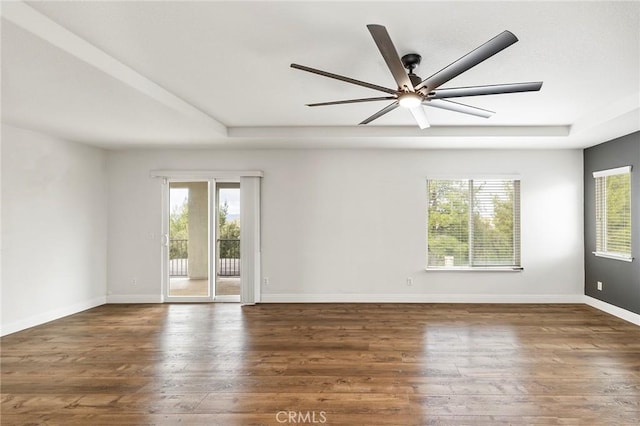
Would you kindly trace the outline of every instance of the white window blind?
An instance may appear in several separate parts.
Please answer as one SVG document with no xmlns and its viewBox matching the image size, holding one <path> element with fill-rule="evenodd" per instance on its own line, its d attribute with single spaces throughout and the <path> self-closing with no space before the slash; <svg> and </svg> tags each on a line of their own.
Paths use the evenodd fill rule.
<svg viewBox="0 0 640 426">
<path fill-rule="evenodd" d="M 520 181 L 512 179 L 470 179 L 466 180 L 428 180 L 428 206 L 427 267 L 438 268 L 520 268 Z"/>
<path fill-rule="evenodd" d="M 619 258 L 626 260 L 631 260 L 631 166 L 594 172 L 595 183 L 596 231 L 596 255 Z"/>
</svg>

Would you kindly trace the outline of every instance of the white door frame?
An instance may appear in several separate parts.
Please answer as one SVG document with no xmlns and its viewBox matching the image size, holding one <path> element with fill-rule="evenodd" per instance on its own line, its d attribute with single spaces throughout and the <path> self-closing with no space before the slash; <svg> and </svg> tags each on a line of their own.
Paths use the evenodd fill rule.
<svg viewBox="0 0 640 426">
<path fill-rule="evenodd" d="M 179 302 L 187 303 L 200 302 L 211 302 L 215 301 L 215 280 L 216 276 L 215 267 L 215 263 L 212 259 L 216 258 L 215 252 L 216 248 L 214 243 L 216 236 L 216 231 L 215 220 L 217 212 L 215 196 L 216 192 L 215 184 L 215 179 L 208 179 L 198 178 L 190 179 L 182 177 L 180 178 L 165 178 L 163 182 L 162 201 L 162 233 L 163 237 L 162 254 L 162 285 L 163 301 L 172 303 Z M 209 296 L 169 296 L 170 285 L 169 266 L 169 239 L 170 195 L 170 182 L 208 182 L 208 292 Z"/>
</svg>

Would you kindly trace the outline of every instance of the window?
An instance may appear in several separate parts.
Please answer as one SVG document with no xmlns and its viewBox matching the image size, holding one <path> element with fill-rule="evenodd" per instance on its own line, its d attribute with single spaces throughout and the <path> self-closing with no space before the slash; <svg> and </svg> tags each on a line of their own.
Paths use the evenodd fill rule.
<svg viewBox="0 0 640 426">
<path fill-rule="evenodd" d="M 594 255 L 630 261 L 632 260 L 631 253 L 631 165 L 618 168 L 594 172 L 595 184 L 596 226 L 596 251 Z"/>
<path fill-rule="evenodd" d="M 471 269 L 475 268 L 500 269 L 520 269 L 520 181 L 511 179 L 492 179 L 472 180 L 428 180 L 427 245 L 427 268 L 440 269 Z"/>
</svg>

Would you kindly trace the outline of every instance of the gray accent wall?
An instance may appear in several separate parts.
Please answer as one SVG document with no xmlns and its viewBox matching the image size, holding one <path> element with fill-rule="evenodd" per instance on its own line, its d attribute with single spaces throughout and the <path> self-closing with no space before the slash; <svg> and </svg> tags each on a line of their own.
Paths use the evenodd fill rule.
<svg viewBox="0 0 640 426">
<path fill-rule="evenodd" d="M 585 294 L 592 297 L 640 315 L 640 132 L 636 132 L 595 146 L 584 150 L 584 221 L 585 231 L 584 235 L 585 247 Z M 595 203 L 595 182 L 591 172 L 625 166 L 632 165 L 631 179 L 632 193 L 632 250 L 633 262 L 627 262 L 594 256 L 596 240 Z M 601 281 L 604 285 L 602 291 L 597 290 L 597 281 Z"/>
</svg>

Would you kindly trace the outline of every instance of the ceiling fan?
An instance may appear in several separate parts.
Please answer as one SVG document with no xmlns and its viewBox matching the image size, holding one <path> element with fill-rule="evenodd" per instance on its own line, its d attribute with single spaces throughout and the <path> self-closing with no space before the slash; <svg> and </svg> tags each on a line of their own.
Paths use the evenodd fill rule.
<svg viewBox="0 0 640 426">
<path fill-rule="evenodd" d="M 397 89 L 388 88 L 332 73 L 293 63 L 292 68 L 301 70 L 387 93 L 390 96 L 385 96 L 307 104 L 311 107 L 390 100 L 394 101 L 360 123 L 367 124 L 400 106 L 409 109 L 421 130 L 430 127 L 422 105 L 488 118 L 495 112 L 448 100 L 450 98 L 534 91 L 540 90 L 543 82 L 531 82 L 462 87 L 439 89 L 440 86 L 518 41 L 517 37 L 509 31 L 503 32 L 464 56 L 424 80 L 412 72 L 420 64 L 421 56 L 415 53 L 410 53 L 400 58 L 385 27 L 381 25 L 371 24 L 367 27 L 397 84 Z"/>
</svg>

